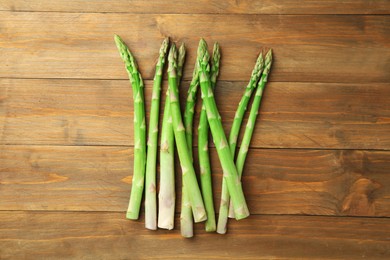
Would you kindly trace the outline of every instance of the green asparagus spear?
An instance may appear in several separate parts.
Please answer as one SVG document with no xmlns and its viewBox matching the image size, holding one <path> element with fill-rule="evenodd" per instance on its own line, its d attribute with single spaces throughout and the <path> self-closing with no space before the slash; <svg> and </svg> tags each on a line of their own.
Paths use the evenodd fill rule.
<svg viewBox="0 0 390 260">
<path fill-rule="evenodd" d="M 173 126 L 176 144 L 177 149 L 182 170 L 182 177 L 188 192 L 189 200 L 191 202 L 191 206 L 195 222 L 198 222 L 206 220 L 206 214 L 200 190 L 197 181 L 186 139 L 185 131 L 181 115 L 177 82 L 177 76 L 176 72 L 177 64 L 177 53 L 175 45 L 172 43 L 168 58 L 168 74 L 169 94 L 169 98 L 171 105 L 171 110 Z"/>
<path fill-rule="evenodd" d="M 237 156 L 236 163 L 237 170 L 241 178 L 247 154 L 253 133 L 259 109 L 261 102 L 262 96 L 268 77 L 271 68 L 272 60 L 272 50 L 269 50 L 265 57 L 265 63 L 264 70 L 258 83 L 257 89 L 255 95 L 248 120 L 244 134 L 239 151 Z M 230 203 L 229 210 L 229 217 L 234 219 L 234 212 L 233 207 Z"/>
<path fill-rule="evenodd" d="M 232 156 L 234 157 L 237 144 L 237 141 L 242 122 L 246 109 L 253 91 L 256 87 L 257 83 L 259 79 L 264 66 L 263 56 L 261 52 L 257 60 L 254 68 L 249 82 L 238 106 L 230 132 L 229 137 L 229 146 L 231 150 Z"/>
<path fill-rule="evenodd" d="M 176 195 L 175 192 L 175 178 L 174 155 L 174 148 L 175 144 L 174 139 L 174 134 L 172 124 L 172 120 L 169 97 L 169 90 L 167 90 L 166 93 L 165 103 L 164 107 L 161 134 L 160 159 L 160 181 L 159 200 L 158 227 L 170 230 L 174 228 L 175 206 Z"/>
<path fill-rule="evenodd" d="M 198 130 L 198 152 L 200 168 L 200 176 L 202 192 L 203 197 L 206 209 L 207 217 L 206 221 L 205 226 L 206 231 L 211 232 L 215 231 L 216 227 L 215 214 L 213 200 L 212 183 L 211 170 L 208 147 L 209 125 L 207 119 L 206 109 L 203 103 L 202 108 L 200 115 L 199 125 Z M 217 78 L 219 73 L 220 57 L 220 52 L 218 43 L 214 43 L 213 56 L 211 66 L 211 73 L 210 77 L 212 90 L 215 88 Z"/>
<path fill-rule="evenodd" d="M 147 149 L 146 171 L 145 184 L 146 187 L 145 192 L 145 225 L 146 229 L 157 230 L 157 210 L 156 187 L 156 173 L 157 151 L 158 131 L 159 113 L 160 99 L 161 85 L 164 65 L 169 43 L 169 38 L 165 38 L 160 49 L 158 61 L 157 61 L 153 87 L 150 115 Z"/>
<path fill-rule="evenodd" d="M 202 99 L 205 106 L 208 120 L 213 138 L 218 154 L 222 166 L 224 179 L 226 180 L 228 186 L 228 190 L 232 198 L 235 212 L 237 220 L 245 218 L 250 215 L 248 210 L 241 184 L 233 158 L 224 131 L 221 118 L 216 105 L 210 79 L 210 70 L 209 61 L 210 57 L 207 50 L 207 43 L 201 38 L 198 49 L 198 61 L 197 63 L 199 71 L 199 78 L 202 94 Z"/>
<path fill-rule="evenodd" d="M 169 90 L 167 90 L 163 117 L 161 139 L 160 162 L 160 180 L 159 203 L 158 226 L 159 228 L 172 229 L 174 228 L 175 200 L 175 187 L 174 164 L 174 134 L 172 126 L 172 121 L 169 98 Z M 185 47 L 183 43 L 179 50 L 178 71 L 179 76 L 177 78 L 178 85 L 179 85 L 182 73 L 183 66 L 185 59 Z"/>
<path fill-rule="evenodd" d="M 174 136 L 172 124 L 172 120 L 169 97 L 169 91 L 167 91 L 166 96 L 163 117 L 161 133 L 160 162 L 160 179 L 159 202 L 158 227 L 170 230 L 174 228 L 175 200 L 175 178 L 174 155 Z"/>
<path fill-rule="evenodd" d="M 129 204 L 126 215 L 127 219 L 138 219 L 144 186 L 146 158 L 146 127 L 145 118 L 144 95 L 144 88 L 143 81 L 135 60 L 129 49 L 123 41 L 118 35 L 115 35 L 114 39 L 129 76 L 133 91 L 134 107 L 134 138 L 135 142 L 134 151 L 134 165 L 132 182 L 132 186 Z"/>
<path fill-rule="evenodd" d="M 262 53 L 260 53 L 257 60 L 254 68 L 252 72 L 250 80 L 241 99 L 234 118 L 233 124 L 231 128 L 229 139 L 229 148 L 230 146 L 232 156 L 234 157 L 238 135 L 245 112 L 252 93 L 255 88 L 264 66 L 264 62 Z M 217 228 L 217 232 L 221 234 L 226 234 L 226 229 L 229 211 L 229 206 L 230 198 L 228 189 L 227 184 L 223 179 L 222 184 L 221 199 L 219 211 L 218 223 Z"/>
<path fill-rule="evenodd" d="M 186 139 L 189 151 L 190 151 L 191 161 L 193 160 L 192 139 L 192 125 L 196 98 L 196 94 L 198 86 L 198 77 L 195 69 L 194 68 L 193 77 L 188 92 L 187 100 L 186 102 L 183 121 L 184 121 Z M 185 184 L 183 181 L 182 186 L 182 198 L 181 205 L 180 224 L 181 236 L 188 238 L 193 237 L 193 221 L 191 205 L 187 189 Z M 181 76 L 180 67 L 181 53 L 181 48 L 179 49 L 178 64 L 178 77 Z"/>
</svg>

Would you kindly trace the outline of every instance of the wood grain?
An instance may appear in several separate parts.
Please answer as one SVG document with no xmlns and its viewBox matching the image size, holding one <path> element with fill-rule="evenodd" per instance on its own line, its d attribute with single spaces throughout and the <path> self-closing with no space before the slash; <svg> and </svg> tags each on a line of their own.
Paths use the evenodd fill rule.
<svg viewBox="0 0 390 260">
<path fill-rule="evenodd" d="M 0 34 L 0 55 L 3 61 L 0 65 L 0 77 L 27 78 L 77 78 L 100 79 L 126 79 L 127 77 L 113 40 L 114 33 L 121 35 L 128 44 L 138 60 L 144 78 L 151 79 L 153 75 L 153 65 L 163 36 L 170 36 L 175 41 L 184 41 L 188 48 L 188 59 L 183 78 L 190 79 L 199 37 L 205 37 L 209 42 L 218 41 L 222 49 L 221 80 L 247 81 L 257 55 L 261 49 L 272 48 L 275 54 L 275 60 L 270 81 L 329 82 L 389 82 L 390 35 L 388 31 L 390 24 L 389 16 L 335 15 L 297 15 L 195 15 L 119 14 L 77 13 L 3 12 L 0 18 L 0 27 L 3 33 Z"/>
<path fill-rule="evenodd" d="M 62 80 L 0 79 L 1 114 L 3 122 L 0 126 L 0 144 L 110 145 L 133 145 L 133 128 L 132 119 L 133 107 L 131 87 L 127 80 Z M 390 84 L 353 84 L 285 83 L 272 82 L 267 85 L 262 106 L 251 147 L 274 148 L 323 148 L 390 149 L 390 100 Z M 236 108 L 247 82 L 217 82 L 216 97 L 225 128 L 225 132 L 228 133 Z M 152 82 L 146 80 L 146 89 L 147 111 L 150 105 Z M 189 83 L 184 81 L 181 91 L 181 99 L 183 105 Z M 199 113 L 196 113 L 195 125 L 197 125 Z"/>
<path fill-rule="evenodd" d="M 100 0 L 89 0 L 87 5 L 84 0 L 58 0 L 54 2 L 49 0 L 32 1 L 24 0 L 3 0 L 0 4 L 0 10 L 17 11 L 84 12 L 114 12 L 137 13 L 164 13 L 179 14 L 186 13 L 229 14 L 390 14 L 390 5 L 389 1 L 383 0 L 377 0 L 373 1 L 367 0 L 332 0 L 324 1 L 306 0 L 298 2 L 291 0 L 264 0 L 260 1 L 252 0 L 241 1 L 227 0 L 223 1 L 213 0 L 189 0 L 185 1 L 171 0 L 168 5 L 167 2 L 162 0 L 155 0 L 151 3 L 147 1 L 137 0 L 118 0 L 114 1 Z"/>
<path fill-rule="evenodd" d="M 159 230 L 155 232 L 144 229 L 143 223 L 125 220 L 121 213 L 51 212 L 24 212 L 2 211 L 0 215 L 0 258 L 5 259 L 25 258 L 64 259 L 73 259 L 77 258 L 90 259 L 223 259 L 311 259 L 311 255 L 318 259 L 388 259 L 390 255 L 390 242 L 388 234 L 390 227 L 390 219 L 331 217 L 253 216 L 248 219 L 232 223 L 228 234 L 223 236 L 213 233 L 205 233 L 202 223 L 195 226 L 196 237 L 191 240 L 183 239 L 177 230 L 173 231 Z"/>
<path fill-rule="evenodd" d="M 0 180 L 0 259 L 267 259 L 390 259 L 390 66 L 390 0 L 306 0 L 298 2 L 291 0 L 225 0 L 152 1 L 132 0 L 56 0 L 0 0 Z M 139 221 L 129 221 L 124 218 L 131 187 L 133 164 L 132 94 L 124 67 L 113 41 L 114 33 L 122 36 L 136 57 L 146 84 L 147 113 L 150 105 L 151 86 L 158 49 L 163 38 L 169 35 L 174 42 L 186 42 L 187 54 L 181 98 L 183 104 L 194 64 L 198 41 L 202 36 L 211 44 L 218 40 L 222 49 L 222 64 L 216 95 L 226 133 L 230 127 L 235 110 L 259 52 L 273 48 L 274 60 L 270 81 L 265 92 L 260 113 L 244 171 L 243 184 L 251 214 L 247 220 L 229 222 L 228 234 L 224 236 L 204 232 L 204 223 L 195 224 L 195 237 L 190 240 L 180 237 L 178 215 L 175 230 L 152 232 L 144 228 L 143 212 Z M 212 146 L 211 156 L 215 205 L 219 208 L 221 184 L 221 169 L 216 152 Z M 179 162 L 177 164 L 177 202 L 181 198 Z M 195 148 L 195 169 L 199 172 L 198 161 Z M 179 202 L 175 212 L 180 213 Z"/>
<path fill-rule="evenodd" d="M 299 214 L 322 215 L 376 216 L 390 216 L 390 181 L 388 177 L 390 156 L 390 152 L 384 151 L 270 149 L 251 149 L 244 169 L 243 186 L 252 214 Z M 92 211 L 126 211 L 131 182 L 133 149 L 124 147 L 92 146 L 85 147 L 57 146 L 2 146 L 0 157 L 0 210 L 41 210 Z M 212 170 L 214 178 L 215 203 L 218 209 L 219 205 L 222 172 L 215 149 L 211 149 Z M 178 168 L 177 187 L 181 183 L 180 172 Z M 180 201 L 180 191 L 178 191 L 178 201 Z"/>
</svg>

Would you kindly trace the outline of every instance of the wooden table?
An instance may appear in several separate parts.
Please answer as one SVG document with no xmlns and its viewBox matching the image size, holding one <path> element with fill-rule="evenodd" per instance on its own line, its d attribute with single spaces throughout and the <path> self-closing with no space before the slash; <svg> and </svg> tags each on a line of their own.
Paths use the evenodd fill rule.
<svg viewBox="0 0 390 260">
<path fill-rule="evenodd" d="M 179 259 L 310 259 L 321 258 L 344 259 L 390 259 L 390 18 L 390 0 L 312 1 L 220 1 L 216 0 L 178 1 L 157 1 L 1 0 L 0 9 L 0 259 Z M 132 92 L 113 40 L 114 33 L 121 35 L 134 53 L 146 82 L 146 98 L 149 106 L 154 64 L 159 46 L 164 36 L 170 36 L 173 41 L 187 43 L 187 59 L 181 93 L 184 100 L 195 58 L 197 43 L 202 36 L 211 44 L 218 40 L 222 50 L 222 67 L 215 94 L 226 132 L 230 127 L 235 110 L 259 51 L 273 48 L 275 60 L 244 171 L 243 184 L 252 215 L 246 221 L 230 221 L 227 235 L 205 233 L 203 224 L 196 224 L 194 239 L 183 239 L 180 235 L 178 222 L 174 231 L 149 231 L 144 228 L 143 215 L 139 221 L 126 221 L 124 213 L 127 207 L 133 165 Z M 211 148 L 214 178 L 215 202 L 218 208 L 221 183 L 221 170 L 215 150 Z"/>
</svg>

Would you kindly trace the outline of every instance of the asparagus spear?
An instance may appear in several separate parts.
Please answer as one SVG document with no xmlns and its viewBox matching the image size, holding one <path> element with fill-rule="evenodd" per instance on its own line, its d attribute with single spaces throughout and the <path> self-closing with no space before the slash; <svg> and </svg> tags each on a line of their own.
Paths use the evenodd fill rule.
<svg viewBox="0 0 390 260">
<path fill-rule="evenodd" d="M 254 68 L 252 72 L 250 80 L 245 90 L 238 107 L 234 119 L 233 124 L 231 128 L 229 139 L 229 145 L 233 159 L 235 154 L 236 144 L 241 124 L 249 101 L 253 91 L 255 88 L 264 66 L 263 56 L 261 52 L 257 60 Z M 223 178 L 222 184 L 221 199 L 219 211 L 219 215 L 217 228 L 217 232 L 221 234 L 226 234 L 226 229 L 229 211 L 229 204 L 230 198 L 227 183 Z"/>
<path fill-rule="evenodd" d="M 271 68 L 272 60 L 272 50 L 269 50 L 265 57 L 265 63 L 264 70 L 258 84 L 254 99 L 252 105 L 249 117 L 241 144 L 237 157 L 236 161 L 236 165 L 240 178 L 242 175 L 243 169 L 251 140 L 253 133 L 259 109 L 261 102 L 262 96 L 268 77 Z M 234 212 L 232 204 L 230 204 L 229 209 L 229 217 L 234 219 Z"/>
<path fill-rule="evenodd" d="M 242 122 L 248 104 L 253 91 L 256 87 L 256 85 L 259 79 L 264 66 L 263 56 L 260 52 L 254 68 L 249 82 L 242 97 L 236 112 L 229 136 L 229 146 L 231 150 L 232 156 L 234 157 L 237 144 L 237 141 Z"/>
<path fill-rule="evenodd" d="M 229 192 L 232 198 L 235 212 L 237 220 L 245 218 L 250 215 L 248 210 L 241 184 L 233 158 L 224 131 L 221 118 L 216 105 L 210 81 L 210 70 L 209 61 L 210 57 L 207 50 L 207 44 L 202 38 L 199 43 L 197 64 L 199 71 L 199 78 L 202 94 L 203 103 L 205 106 L 208 120 L 213 138 L 223 170 L 223 176 L 227 183 Z"/>
<path fill-rule="evenodd" d="M 175 200 L 175 187 L 174 164 L 174 134 L 172 126 L 172 121 L 169 98 L 169 89 L 166 93 L 166 98 L 163 115 L 160 156 L 160 180 L 159 203 L 158 227 L 168 229 L 170 230 L 174 228 Z M 177 83 L 179 84 L 181 78 L 183 66 L 185 58 L 185 48 L 183 43 L 180 49 L 180 53 L 178 63 L 178 74 L 181 74 L 177 78 Z"/>
<path fill-rule="evenodd" d="M 138 219 L 144 186 L 146 157 L 146 129 L 145 118 L 144 95 L 144 88 L 143 81 L 135 60 L 129 49 L 123 41 L 117 34 L 114 37 L 116 45 L 127 70 L 133 91 L 134 107 L 134 138 L 135 142 L 134 151 L 134 164 L 132 186 L 130 198 L 126 216 L 129 219 Z"/>
<path fill-rule="evenodd" d="M 170 110 L 169 92 L 167 89 L 163 117 L 161 135 L 160 160 L 160 179 L 159 202 L 158 227 L 170 230 L 174 228 L 175 200 L 175 180 L 174 157 L 174 135 L 172 125 L 172 118 Z"/>
<path fill-rule="evenodd" d="M 206 221 L 205 226 L 206 231 L 211 232 L 216 230 L 215 212 L 214 209 L 213 200 L 212 183 L 210 161 L 209 157 L 208 144 L 209 127 L 207 119 L 206 107 L 202 103 L 202 108 L 200 116 L 198 131 L 198 150 L 200 169 L 200 176 L 202 192 L 203 197 L 206 209 L 207 217 Z M 214 44 L 210 79 L 212 89 L 216 88 L 215 87 L 217 78 L 219 73 L 220 57 L 220 52 L 218 43 Z"/>
<path fill-rule="evenodd" d="M 185 132 L 188 149 L 190 153 L 191 161 L 193 161 L 192 136 L 192 131 L 194 111 L 196 99 L 196 95 L 199 83 L 197 70 L 195 65 L 193 75 L 188 91 L 184 114 L 184 120 Z M 187 188 L 183 180 L 182 187 L 182 200 L 181 204 L 180 227 L 182 236 L 188 238 L 193 237 L 193 222 L 191 205 Z M 179 48 L 178 76 L 182 74 L 179 73 L 180 59 L 180 50 Z"/>
<path fill-rule="evenodd" d="M 172 121 L 177 149 L 182 170 L 182 177 L 187 190 L 192 209 L 195 222 L 198 222 L 206 220 L 206 214 L 199 187 L 196 180 L 195 171 L 192 162 L 186 139 L 185 131 L 181 115 L 177 83 L 177 75 L 176 71 L 177 65 L 177 53 L 175 45 L 172 43 L 168 58 L 168 73 L 169 95 L 171 106 Z"/>
<path fill-rule="evenodd" d="M 146 229 L 157 230 L 157 216 L 156 181 L 156 169 L 157 151 L 158 131 L 159 113 L 160 99 L 161 85 L 164 65 L 169 43 L 169 38 L 165 38 L 160 48 L 158 61 L 157 61 L 153 87 L 152 98 L 149 126 L 147 149 L 146 170 L 145 187 L 146 185 L 145 198 L 145 225 Z"/>
</svg>

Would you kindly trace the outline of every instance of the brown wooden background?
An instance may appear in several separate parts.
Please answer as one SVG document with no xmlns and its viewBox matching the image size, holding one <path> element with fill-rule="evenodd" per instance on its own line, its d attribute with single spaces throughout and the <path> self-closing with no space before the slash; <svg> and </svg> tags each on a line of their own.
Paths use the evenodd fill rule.
<svg viewBox="0 0 390 260">
<path fill-rule="evenodd" d="M 321 258 L 344 259 L 390 259 L 390 18 L 390 0 L 313 1 L 269 0 L 259 1 L 207 0 L 185 1 L 159 1 L 1 0 L 0 8 L 0 259 L 141 259 L 145 258 L 168 259 L 286 259 Z M 113 40 L 113 33 L 121 35 L 136 56 L 146 83 L 147 101 L 150 97 L 154 62 L 163 36 L 169 36 L 175 41 L 186 42 L 188 53 L 182 90 L 183 98 L 190 79 L 199 38 L 203 37 L 210 43 L 218 40 L 222 49 L 222 66 L 216 94 L 226 131 L 230 128 L 235 109 L 259 51 L 273 47 L 275 61 L 264 98 L 243 178 L 244 188 L 252 215 L 244 221 L 230 221 L 228 235 L 207 234 L 203 229 L 203 224 L 196 224 L 196 237 L 190 240 L 181 238 L 177 224 L 175 231 L 147 231 L 142 221 L 126 221 L 124 214 L 127 206 L 131 180 L 133 144 L 131 88 Z M 218 206 L 221 178 L 217 155 L 212 148 L 216 201 Z"/>
</svg>

